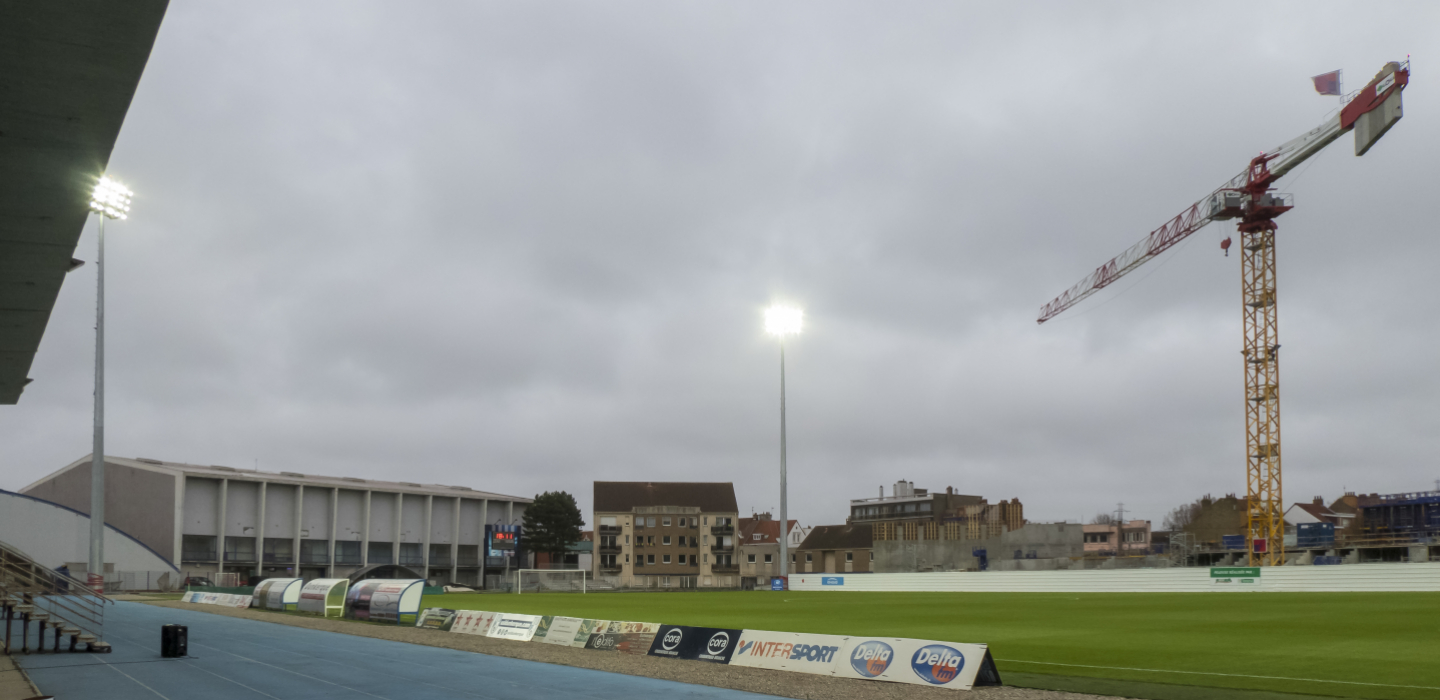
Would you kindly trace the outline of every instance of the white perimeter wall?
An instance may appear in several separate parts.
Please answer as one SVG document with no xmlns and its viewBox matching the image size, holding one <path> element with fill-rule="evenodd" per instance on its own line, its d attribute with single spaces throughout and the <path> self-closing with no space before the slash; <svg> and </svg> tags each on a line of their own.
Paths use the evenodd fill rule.
<svg viewBox="0 0 1440 700">
<path fill-rule="evenodd" d="M 44 566 L 54 569 L 67 562 L 88 562 L 90 517 L 51 503 L 12 493 L 0 492 L 0 540 L 18 549 Z M 107 525 L 104 543 L 105 563 L 114 565 L 114 571 L 178 571 L 175 567 L 128 536 Z"/>
<path fill-rule="evenodd" d="M 1159 569 L 1021 571 L 848 574 L 803 574 L 790 576 L 791 590 L 837 591 L 988 592 L 1214 592 L 1301 591 L 1440 591 L 1440 563 L 1396 563 L 1340 565 L 1269 567 L 1263 569 L 1259 585 L 1217 584 L 1212 582 L 1208 567 Z M 822 579 L 841 579 L 842 585 L 824 585 Z"/>
</svg>

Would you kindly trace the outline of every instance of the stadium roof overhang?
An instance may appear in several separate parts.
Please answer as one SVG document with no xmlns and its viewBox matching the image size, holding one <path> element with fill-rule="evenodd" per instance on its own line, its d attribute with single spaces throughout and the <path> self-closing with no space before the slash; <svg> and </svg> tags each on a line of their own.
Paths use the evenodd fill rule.
<svg viewBox="0 0 1440 700">
<path fill-rule="evenodd" d="M 164 16 L 168 0 L 46 0 L 42 2 L 5 2 L 0 5 L 0 404 L 16 404 L 29 379 L 28 374 L 66 274 L 74 265 L 73 255 L 88 212 L 89 193 L 105 169 Z"/>
</svg>

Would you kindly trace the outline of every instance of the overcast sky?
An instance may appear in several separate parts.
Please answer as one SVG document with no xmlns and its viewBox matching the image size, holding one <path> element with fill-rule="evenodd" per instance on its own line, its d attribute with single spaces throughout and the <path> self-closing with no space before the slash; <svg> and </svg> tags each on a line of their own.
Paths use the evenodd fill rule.
<svg viewBox="0 0 1440 700">
<path fill-rule="evenodd" d="M 734 481 L 741 512 L 778 506 L 779 348 L 762 330 L 762 309 L 782 300 L 805 307 L 806 332 L 786 345 L 791 515 L 810 525 L 843 522 L 849 503 L 903 478 L 927 488 L 1022 500 L 1030 520 L 1080 520 L 1117 507 L 1156 522 L 1183 501 L 1245 490 L 1239 256 L 1223 257 L 1218 244 L 1234 227 L 1216 224 L 1053 322 L 1036 326 L 1037 308 L 1244 168 L 1251 157 L 1319 125 L 1339 103 L 1314 93 L 1309 76 L 1343 67 L 1347 90 L 1360 87 L 1387 61 L 1417 56 L 1403 120 L 1362 159 L 1348 134 L 1281 182 L 1298 207 L 1278 220 L 1286 500 L 1435 488 L 1440 475 L 1439 238 L 1433 212 L 1439 155 L 1440 5 L 1085 3 L 176 2 L 171 5 L 108 170 L 137 192 L 131 219 L 111 225 L 107 241 L 107 454 L 203 464 L 453 484 L 524 496 L 565 489 L 589 512 L 593 480 Z M 16 489 L 90 452 L 95 266 L 67 278 L 20 405 L 0 409 L 0 488 Z M 95 259 L 93 219 L 75 255 Z"/>
</svg>

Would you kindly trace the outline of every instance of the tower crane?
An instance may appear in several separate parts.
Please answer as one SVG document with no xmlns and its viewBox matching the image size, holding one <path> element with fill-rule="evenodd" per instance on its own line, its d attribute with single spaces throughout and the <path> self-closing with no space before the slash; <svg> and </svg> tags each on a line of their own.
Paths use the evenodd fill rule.
<svg viewBox="0 0 1440 700">
<path fill-rule="evenodd" d="M 1347 132 L 1355 132 L 1355 155 L 1362 156 L 1402 117 L 1401 95 L 1411 77 L 1409 61 L 1387 63 L 1380 72 L 1330 119 L 1293 140 L 1253 158 L 1246 169 L 1041 308 L 1038 323 L 1043 324 L 1167 250 L 1211 222 L 1236 220 L 1240 237 L 1243 311 L 1247 474 L 1247 549 L 1249 565 L 1277 565 L 1285 563 L 1281 456 L 1275 239 L 1275 218 L 1294 207 L 1293 195 L 1272 191 L 1276 181 Z M 1221 244 L 1228 256 L 1229 237 Z"/>
</svg>

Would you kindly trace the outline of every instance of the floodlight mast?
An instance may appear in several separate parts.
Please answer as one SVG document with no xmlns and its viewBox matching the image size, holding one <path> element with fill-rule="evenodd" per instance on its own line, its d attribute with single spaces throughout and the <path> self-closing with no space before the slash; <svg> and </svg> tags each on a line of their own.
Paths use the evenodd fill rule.
<svg viewBox="0 0 1440 700">
<path fill-rule="evenodd" d="M 1247 548 L 1249 565 L 1278 565 L 1285 564 L 1282 478 L 1281 474 L 1276 293 L 1275 218 L 1294 207 L 1292 195 L 1271 192 L 1277 180 L 1348 131 L 1355 131 L 1355 155 L 1364 155 L 1402 116 L 1401 96 L 1410 76 L 1409 60 L 1389 63 L 1332 118 L 1309 132 L 1251 160 L 1245 170 L 1041 308 L 1037 322 L 1043 324 L 1172 247 L 1210 222 L 1238 219 L 1241 252 L 1247 433 Z M 1229 237 L 1221 245 L 1228 251 Z"/>
<path fill-rule="evenodd" d="M 105 529 L 104 436 L 104 227 L 106 219 L 127 219 L 133 192 L 108 177 L 101 177 L 93 192 L 90 208 L 99 215 L 97 266 L 97 298 L 93 437 L 92 456 L 89 560 L 87 564 L 87 584 L 95 593 L 104 594 L 104 535 Z"/>
<path fill-rule="evenodd" d="M 797 335 L 801 331 L 803 320 L 803 311 L 797 308 L 781 306 L 773 306 L 765 312 L 766 331 L 779 339 L 780 345 L 780 490 L 779 523 L 780 564 L 779 573 L 782 584 L 788 591 L 788 536 L 786 438 L 786 410 L 784 340 L 787 335 Z"/>
</svg>

